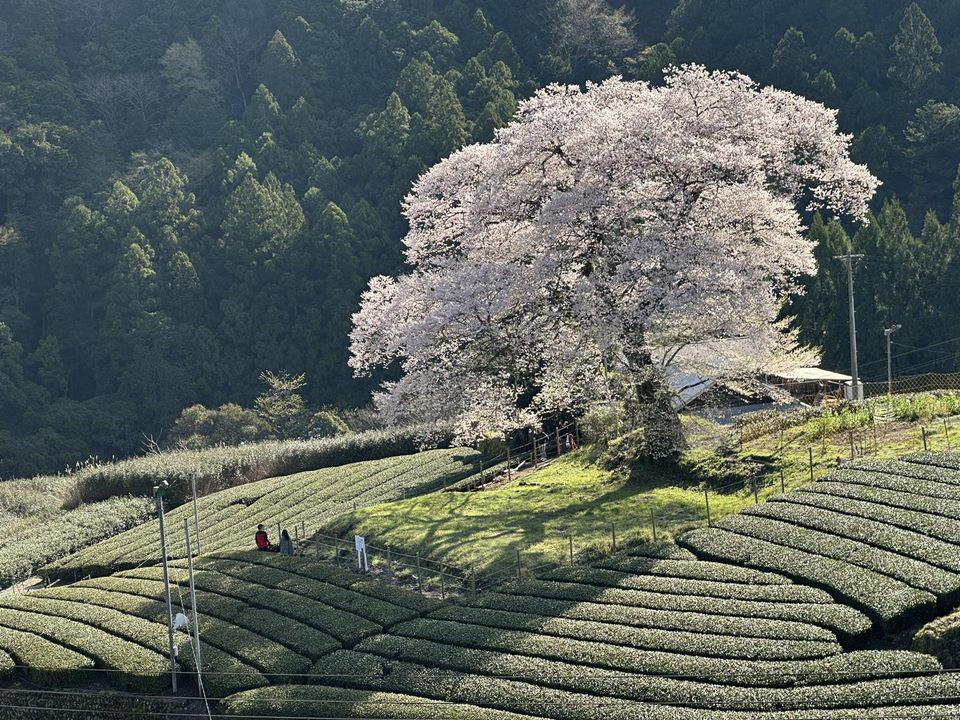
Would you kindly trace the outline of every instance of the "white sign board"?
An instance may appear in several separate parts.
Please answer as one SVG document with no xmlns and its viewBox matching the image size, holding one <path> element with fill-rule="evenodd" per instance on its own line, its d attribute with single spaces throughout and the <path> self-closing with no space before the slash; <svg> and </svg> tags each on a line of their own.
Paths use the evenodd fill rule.
<svg viewBox="0 0 960 720">
<path fill-rule="evenodd" d="M 364 536 L 355 535 L 355 546 L 357 555 L 358 569 L 365 572 L 369 570 Z"/>
</svg>

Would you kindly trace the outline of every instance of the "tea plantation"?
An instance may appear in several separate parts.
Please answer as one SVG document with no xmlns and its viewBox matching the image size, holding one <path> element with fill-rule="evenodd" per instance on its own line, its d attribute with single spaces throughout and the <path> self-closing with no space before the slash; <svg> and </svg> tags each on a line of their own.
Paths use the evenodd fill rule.
<svg viewBox="0 0 960 720">
<path fill-rule="evenodd" d="M 960 576 L 960 457 L 929 453 L 894 462 L 856 461 L 817 482 L 680 537 L 678 543 L 644 544 L 586 565 L 557 567 L 451 603 L 420 596 L 328 564 L 313 555 L 290 557 L 247 550 L 250 524 L 273 504 L 286 523 L 383 497 L 396 496 L 406 477 L 420 478 L 420 492 L 468 470 L 468 459 L 448 451 L 352 467 L 265 481 L 248 506 L 234 500 L 242 488 L 211 496 L 202 508 L 211 545 L 194 561 L 205 690 L 223 713 L 254 717 L 601 720 L 640 717 L 655 720 L 844 720 L 960 718 L 960 675 L 944 671 L 935 656 L 904 650 L 894 634 L 946 611 L 956 603 Z M 104 679 L 116 688 L 163 694 L 170 684 L 161 568 L 146 564 L 25 595 L 0 597 L 0 673 L 19 683 L 81 685 Z M 175 561 L 172 571 L 174 611 L 191 612 L 183 561 Z M 101 567 L 127 564 L 116 541 L 103 542 Z M 187 634 L 177 633 L 182 668 L 195 667 Z M 323 491 L 335 507 L 306 506 Z M 229 525 L 224 508 L 231 508 L 243 529 Z"/>
<path fill-rule="evenodd" d="M 202 498 L 198 501 L 203 551 L 230 550 L 251 547 L 256 526 L 263 522 L 277 543 L 277 525 L 289 528 L 291 535 L 302 522 L 310 533 L 324 520 L 354 508 L 386 502 L 439 489 L 477 473 L 481 455 L 472 449 L 439 450 L 352 464 L 272 478 L 235 487 Z M 42 573 L 50 578 L 70 579 L 91 574 L 101 574 L 160 561 L 159 521 L 153 521 L 72 554 L 44 568 Z M 187 503 L 167 513 L 168 535 L 168 556 L 175 558 L 186 558 L 185 539 L 180 529 L 185 518 L 193 520 L 192 505 Z"/>
</svg>

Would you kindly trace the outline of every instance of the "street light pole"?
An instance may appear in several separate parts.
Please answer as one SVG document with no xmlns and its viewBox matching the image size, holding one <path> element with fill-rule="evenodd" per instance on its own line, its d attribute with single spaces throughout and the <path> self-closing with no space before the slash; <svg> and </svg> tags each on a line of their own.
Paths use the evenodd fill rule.
<svg viewBox="0 0 960 720">
<path fill-rule="evenodd" d="M 891 337 L 893 333 L 902 328 L 901 324 L 896 324 L 883 330 L 886 338 L 887 365 L 888 387 L 888 396 L 892 395 L 892 382 L 891 341 Z"/>
</svg>

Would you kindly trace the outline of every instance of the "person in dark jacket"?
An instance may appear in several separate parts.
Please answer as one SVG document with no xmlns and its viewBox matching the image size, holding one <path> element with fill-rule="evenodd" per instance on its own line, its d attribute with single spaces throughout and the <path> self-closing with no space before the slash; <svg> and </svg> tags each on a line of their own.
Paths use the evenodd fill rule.
<svg viewBox="0 0 960 720">
<path fill-rule="evenodd" d="M 287 530 L 283 528 L 281 535 L 279 550 L 281 554 L 289 555 L 293 555 L 293 544 Z"/>
<path fill-rule="evenodd" d="M 259 524 L 257 528 L 257 532 L 255 534 L 255 542 L 258 550 L 264 551 L 268 551 L 271 549 L 268 537 L 263 525 Z"/>
</svg>

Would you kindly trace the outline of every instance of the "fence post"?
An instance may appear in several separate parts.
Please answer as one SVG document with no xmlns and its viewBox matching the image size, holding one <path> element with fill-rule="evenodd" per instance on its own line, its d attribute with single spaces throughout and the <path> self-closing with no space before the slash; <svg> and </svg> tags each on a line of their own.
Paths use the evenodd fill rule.
<svg viewBox="0 0 960 720">
<path fill-rule="evenodd" d="M 476 595 L 476 576 L 473 563 L 471 561 L 470 568 L 471 590 L 471 594 Z"/>
<path fill-rule="evenodd" d="M 952 449 L 947 420 L 945 417 L 943 420 L 944 430 L 948 448 L 948 451 Z"/>
<path fill-rule="evenodd" d="M 516 551 L 517 579 L 519 584 L 522 580 L 521 561 L 520 551 L 518 548 Z"/>
<path fill-rule="evenodd" d="M 758 492 L 758 485 L 756 477 L 753 477 L 752 480 L 753 492 L 755 499 L 755 505 L 759 505 Z"/>
<path fill-rule="evenodd" d="M 652 531 L 652 538 L 655 543 L 657 540 L 657 532 L 655 514 L 653 507 L 650 511 Z"/>
<path fill-rule="evenodd" d="M 392 573 L 392 563 L 391 550 L 388 544 L 386 547 L 387 566 Z"/>
<path fill-rule="evenodd" d="M 854 431 L 850 429 L 849 434 L 850 450 L 851 460 L 855 459 Z"/>
<path fill-rule="evenodd" d="M 560 437 L 559 424 L 555 428 L 555 440 L 557 448 L 557 456 L 562 455 L 562 450 L 560 442 Z"/>
<path fill-rule="evenodd" d="M 873 442 L 873 447 L 874 453 L 875 455 L 878 451 L 877 427 L 875 421 L 872 426 Z"/>
<path fill-rule="evenodd" d="M 923 444 L 924 451 L 928 451 L 926 427 L 922 426 L 920 427 Z"/>
<path fill-rule="evenodd" d="M 422 578 L 421 561 L 419 549 L 418 548 L 416 555 L 417 576 L 418 588 L 421 595 L 423 594 Z"/>
<path fill-rule="evenodd" d="M 577 421 L 574 421 L 574 428 L 575 440 L 578 447 L 579 447 L 581 441 L 578 423 Z"/>
<path fill-rule="evenodd" d="M 441 564 L 440 571 L 440 577 L 441 599 L 444 600 L 445 598 L 445 589 L 444 574 L 443 567 Z"/>
<path fill-rule="evenodd" d="M 780 477 L 781 489 L 782 493 L 785 493 L 784 469 L 781 466 L 780 471 Z"/>
<path fill-rule="evenodd" d="M 615 523 L 611 523 L 612 543 L 612 547 L 614 552 L 618 551 L 617 550 Z"/>
<path fill-rule="evenodd" d="M 812 483 L 814 479 L 814 468 L 813 453 L 812 446 L 808 447 L 809 457 L 809 463 L 810 479 Z"/>
<path fill-rule="evenodd" d="M 535 470 L 538 468 L 537 447 L 537 441 L 535 437 L 532 442 L 531 455 Z"/>
<path fill-rule="evenodd" d="M 712 524 L 710 512 L 709 499 L 708 490 L 705 486 L 704 490 L 706 511 L 706 514 L 708 526 L 711 526 Z"/>
<path fill-rule="evenodd" d="M 508 440 L 506 453 L 507 459 L 507 468 L 508 482 L 512 481 L 511 460 L 510 446 Z"/>
</svg>

